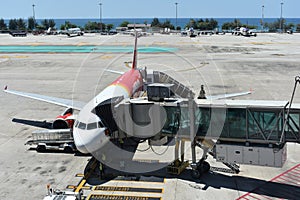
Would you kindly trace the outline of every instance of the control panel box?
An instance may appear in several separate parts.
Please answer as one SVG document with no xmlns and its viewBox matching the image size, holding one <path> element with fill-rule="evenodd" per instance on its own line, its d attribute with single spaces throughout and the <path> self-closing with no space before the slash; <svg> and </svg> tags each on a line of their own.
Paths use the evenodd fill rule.
<svg viewBox="0 0 300 200">
<path fill-rule="evenodd" d="M 281 148 L 275 148 L 255 146 L 244 146 L 225 144 L 216 144 L 216 148 L 215 150 L 216 160 L 221 162 L 225 162 L 243 164 L 256 165 L 263 166 L 278 167 L 282 167 L 284 164 L 287 158 L 287 149 L 286 144 Z"/>
</svg>

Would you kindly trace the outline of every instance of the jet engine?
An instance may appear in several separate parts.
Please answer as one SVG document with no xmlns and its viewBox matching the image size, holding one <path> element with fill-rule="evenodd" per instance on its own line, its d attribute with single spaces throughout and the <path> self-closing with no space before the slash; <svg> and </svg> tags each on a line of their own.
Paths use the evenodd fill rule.
<svg viewBox="0 0 300 200">
<path fill-rule="evenodd" d="M 74 120 L 73 110 L 72 108 L 68 108 L 60 115 L 56 117 L 56 118 L 52 124 L 52 129 L 66 129 L 73 128 Z"/>
</svg>

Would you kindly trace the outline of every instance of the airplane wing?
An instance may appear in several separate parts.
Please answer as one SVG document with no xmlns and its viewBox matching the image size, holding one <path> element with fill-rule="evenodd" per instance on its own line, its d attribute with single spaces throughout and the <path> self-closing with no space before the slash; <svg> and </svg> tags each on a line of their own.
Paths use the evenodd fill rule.
<svg viewBox="0 0 300 200">
<path fill-rule="evenodd" d="M 252 93 L 252 91 L 249 91 L 245 92 L 235 93 L 227 94 L 223 94 L 211 96 L 210 96 L 205 97 L 209 100 L 213 100 L 224 99 L 235 97 L 247 95 Z"/>
<path fill-rule="evenodd" d="M 123 75 L 124 73 L 125 72 L 116 71 L 114 70 L 106 69 L 104 70 L 112 73 L 119 74 Z"/>
<path fill-rule="evenodd" d="M 37 100 L 42 101 L 49 103 L 54 104 L 65 107 L 74 108 L 72 109 L 80 110 L 84 107 L 85 103 L 83 102 L 75 101 L 67 99 L 53 97 L 42 95 L 30 93 L 23 92 L 12 90 L 8 90 L 6 85 L 4 92 L 12 94 L 19 96 L 25 97 Z"/>
</svg>

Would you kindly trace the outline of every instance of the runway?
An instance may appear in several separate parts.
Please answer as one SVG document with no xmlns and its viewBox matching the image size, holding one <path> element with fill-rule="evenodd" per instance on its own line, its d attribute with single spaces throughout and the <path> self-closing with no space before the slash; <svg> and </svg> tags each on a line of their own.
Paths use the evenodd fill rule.
<svg viewBox="0 0 300 200">
<path fill-rule="evenodd" d="M 294 77 L 299 75 L 300 63 L 300 33 L 291 35 L 283 34 L 260 34 L 255 38 L 240 37 L 229 35 L 200 36 L 195 38 L 183 37 L 179 35 L 163 35 L 157 34 L 139 38 L 138 46 L 152 48 L 172 49 L 170 51 L 139 53 L 138 58 L 138 66 L 164 71 L 193 90 L 197 95 L 203 83 L 208 95 L 247 91 L 251 88 L 255 93 L 238 99 L 276 100 L 281 101 L 290 99 L 294 83 Z M 10 89 L 82 101 L 87 102 L 119 75 L 107 72 L 105 69 L 124 71 L 128 70 L 125 64 L 132 61 L 132 54 L 128 51 L 133 47 L 134 37 L 125 35 L 107 36 L 88 34 L 81 37 L 51 36 L 32 36 L 15 38 L 3 33 L 0 37 L 0 46 L 75 46 L 126 47 L 126 52 L 113 51 L 77 53 L 71 52 L 0 53 L 0 84 L 3 88 L 7 85 Z M 61 107 L 15 96 L 0 92 L 0 151 L 1 155 L 0 166 L 0 199 L 42 199 L 46 193 L 46 185 L 51 184 L 54 188 L 63 189 L 71 185 L 77 186 L 82 177 L 75 177 L 76 174 L 82 174 L 90 160 L 90 156 L 81 156 L 56 152 L 38 153 L 24 145 L 35 128 L 10 122 L 14 118 L 51 121 L 65 110 Z M 287 196 L 288 192 L 292 191 L 295 195 L 299 194 L 299 184 L 290 185 L 295 181 L 281 175 L 286 181 L 275 183 L 279 192 L 275 193 L 269 192 L 269 185 L 274 183 L 275 178 L 288 171 L 298 177 L 298 172 L 300 144 L 288 144 L 288 159 L 283 168 L 277 168 L 241 165 L 241 171 L 238 175 L 213 171 L 205 175 L 199 180 L 192 180 L 188 170 L 178 177 L 166 176 L 163 183 L 158 183 L 159 187 L 154 187 L 128 180 L 115 180 L 102 186 L 113 187 L 109 195 L 123 194 L 118 187 L 140 187 L 145 189 L 154 188 L 161 190 L 151 197 L 163 199 L 250 199 L 250 195 L 260 199 L 266 198 L 274 199 L 287 198 L 292 199 L 296 196 Z M 158 182 L 155 177 L 141 177 L 140 181 Z M 217 167 L 225 167 L 210 158 L 210 165 Z M 298 88 L 294 101 L 300 104 L 300 92 Z M 128 191 L 126 195 L 135 196 L 143 192 L 135 191 Z M 172 160 L 167 153 L 159 158 L 163 160 Z M 190 151 L 187 147 L 186 159 L 190 159 Z M 101 194 L 107 194 L 103 188 L 98 188 Z M 142 159 L 144 155 L 140 155 L 137 159 Z M 155 160 L 158 158 L 146 158 Z"/>
</svg>

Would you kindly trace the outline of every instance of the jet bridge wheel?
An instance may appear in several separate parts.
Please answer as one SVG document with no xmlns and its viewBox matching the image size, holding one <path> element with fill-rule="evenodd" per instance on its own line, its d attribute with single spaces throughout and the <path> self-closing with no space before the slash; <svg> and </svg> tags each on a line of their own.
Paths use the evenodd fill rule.
<svg viewBox="0 0 300 200">
<path fill-rule="evenodd" d="M 205 173 L 209 172 L 210 168 L 210 164 L 206 161 L 202 161 L 202 165 L 201 163 L 197 168 L 199 172 L 200 170 L 202 174 Z"/>
<path fill-rule="evenodd" d="M 191 172 L 191 174 L 192 178 L 197 179 L 199 179 L 201 176 L 200 170 L 199 172 L 197 169 L 193 169 Z"/>
</svg>

